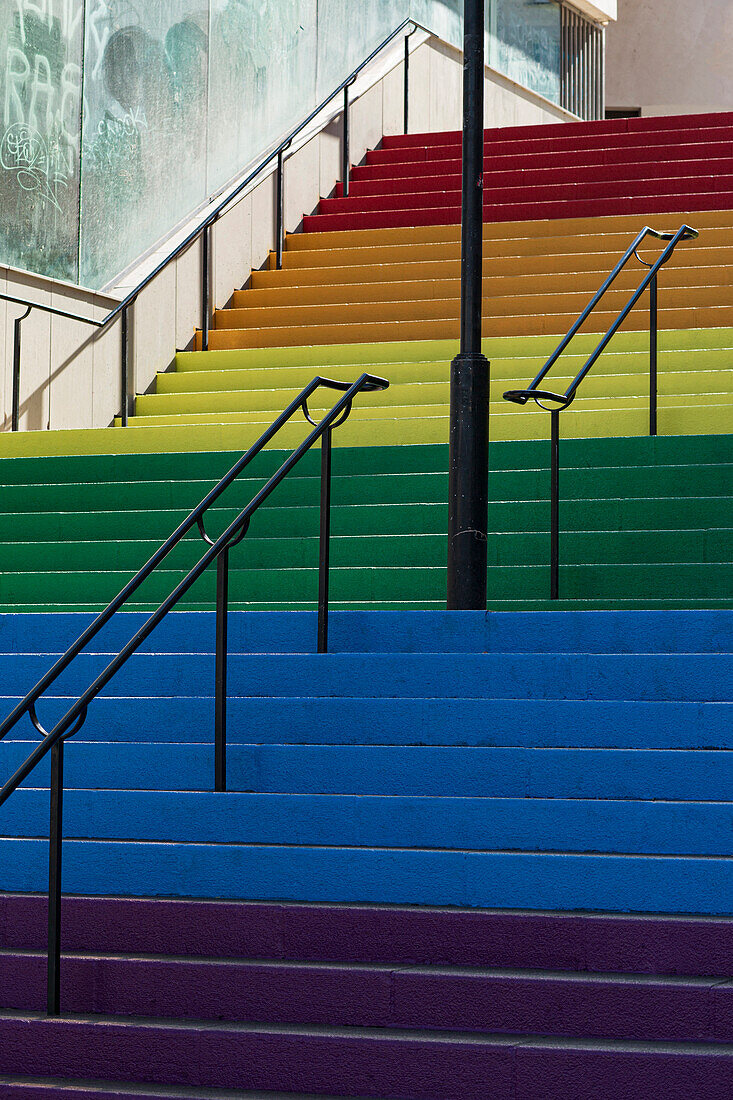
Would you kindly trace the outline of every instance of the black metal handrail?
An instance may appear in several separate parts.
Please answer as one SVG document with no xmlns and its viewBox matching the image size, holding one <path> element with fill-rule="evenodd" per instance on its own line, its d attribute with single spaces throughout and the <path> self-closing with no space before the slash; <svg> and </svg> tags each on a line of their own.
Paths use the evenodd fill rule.
<svg viewBox="0 0 733 1100">
<path fill-rule="evenodd" d="M 215 688 L 215 791 L 226 791 L 227 634 L 229 551 L 247 534 L 252 516 L 320 438 L 321 442 L 321 486 L 318 627 L 318 652 L 326 652 L 328 639 L 330 511 L 332 432 L 346 421 L 358 393 L 388 389 L 388 380 L 364 373 L 353 384 L 316 377 L 300 393 L 248 451 L 239 460 L 115 598 L 33 688 L 0 725 L 0 740 L 27 714 L 43 740 L 0 790 L 0 807 L 51 751 L 51 807 L 49 884 L 48 1013 L 56 1016 L 60 1010 L 60 920 L 64 742 L 83 726 L 89 705 L 213 562 L 217 561 L 216 653 Z M 50 731 L 45 730 L 37 717 L 36 704 L 48 689 L 195 525 L 208 546 L 206 553 Z M 217 540 L 208 537 L 203 521 L 209 508 L 299 410 L 314 428 L 272 476 Z M 342 396 L 320 421 L 314 420 L 307 405 L 310 398 L 320 387 L 344 392 Z"/>
<path fill-rule="evenodd" d="M 560 413 L 572 404 L 582 383 L 648 287 L 650 291 L 650 400 L 649 435 L 656 436 L 658 427 L 658 272 L 670 260 L 679 242 L 698 238 L 700 232 L 684 224 L 675 232 L 660 232 L 647 226 L 642 229 L 608 277 L 531 383 L 526 389 L 505 391 L 503 398 L 510 402 L 524 406 L 531 400 L 551 415 L 550 558 L 550 599 L 559 599 L 559 469 Z M 647 272 L 620 313 L 563 394 L 539 387 L 603 298 L 633 256 L 647 268 Z M 656 261 L 650 263 L 639 256 L 638 250 L 648 236 L 668 243 Z"/>
<path fill-rule="evenodd" d="M 350 107 L 349 90 L 365 68 L 408 27 L 412 29 L 405 36 L 404 101 L 404 133 L 408 131 L 409 93 L 409 39 L 418 30 L 428 30 L 413 19 L 405 19 L 302 121 L 223 199 L 204 218 L 124 299 L 99 320 L 0 292 L 0 299 L 29 307 L 27 313 L 15 320 L 13 390 L 11 428 L 18 431 L 19 415 L 21 341 L 21 324 L 33 309 L 85 323 L 97 329 L 94 339 L 120 316 L 122 322 L 121 345 L 121 379 L 122 405 L 120 418 L 122 426 L 126 426 L 129 418 L 128 331 L 128 311 L 145 288 L 177 258 L 201 238 L 202 244 L 201 319 L 202 350 L 208 350 L 210 326 L 211 277 L 210 264 L 210 231 L 215 224 L 273 160 L 277 160 L 276 203 L 276 239 L 275 256 L 277 268 L 281 269 L 284 249 L 284 178 L 285 154 L 299 135 L 342 93 L 344 97 L 343 119 L 342 166 L 344 194 L 348 196 L 350 164 Z"/>
</svg>

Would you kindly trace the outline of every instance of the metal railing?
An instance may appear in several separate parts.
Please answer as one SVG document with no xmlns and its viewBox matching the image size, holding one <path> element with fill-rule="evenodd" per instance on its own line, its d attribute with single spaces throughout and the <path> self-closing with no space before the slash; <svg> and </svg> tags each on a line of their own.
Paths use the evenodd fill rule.
<svg viewBox="0 0 733 1100">
<path fill-rule="evenodd" d="M 656 436 L 658 423 L 658 272 L 670 260 L 679 242 L 698 238 L 699 232 L 685 224 L 675 232 L 659 232 L 647 226 L 640 232 L 606 280 L 526 390 L 505 391 L 503 399 L 522 406 L 532 400 L 551 416 L 550 555 L 550 599 L 559 599 L 559 475 L 560 413 L 572 404 L 582 383 L 648 287 L 650 291 L 650 355 L 649 388 L 650 396 L 649 435 Z M 539 387 L 594 310 L 633 256 L 648 269 L 636 290 L 564 393 L 560 394 Z M 637 251 L 648 236 L 668 243 L 660 256 L 652 263 L 642 260 Z M 542 402 L 554 403 L 550 407 Z"/>
<path fill-rule="evenodd" d="M 215 560 L 217 564 L 217 584 L 214 735 L 215 745 L 214 790 L 226 791 L 227 643 L 229 552 L 246 536 L 252 516 L 319 439 L 321 443 L 321 483 L 317 652 L 328 651 L 329 566 L 332 432 L 347 420 L 358 393 L 385 390 L 390 383 L 379 377 L 363 373 L 353 384 L 317 377 L 299 394 L 250 449 L 239 460 L 115 598 L 33 688 L 0 725 L 0 740 L 7 735 L 26 714 L 43 739 L 0 790 L 0 807 L 51 751 L 47 1004 L 48 1015 L 60 1014 L 61 892 L 64 742 L 82 728 L 90 704 Z M 56 680 L 195 526 L 208 546 L 206 553 L 50 731 L 45 730 L 37 717 L 36 704 Z M 207 511 L 299 410 L 314 428 L 218 539 L 208 537 L 204 524 Z M 318 423 L 309 412 L 308 400 L 320 388 L 342 391 L 343 395 Z"/>
<path fill-rule="evenodd" d="M 97 329 L 94 340 L 116 320 L 121 318 L 121 425 L 127 426 L 130 410 L 128 350 L 129 311 L 141 293 L 175 260 L 200 239 L 202 250 L 201 283 L 201 350 L 208 350 L 211 319 L 211 283 L 210 240 L 212 227 L 272 162 L 276 161 L 276 213 L 275 260 L 278 270 L 282 267 L 285 238 L 284 219 L 284 195 L 286 154 L 296 139 L 339 95 L 343 94 L 342 181 L 345 195 L 349 194 L 350 154 L 350 89 L 364 69 L 374 61 L 382 51 L 409 28 L 405 35 L 404 96 L 404 132 L 408 133 L 409 117 L 409 40 L 416 31 L 426 29 L 414 20 L 406 19 L 367 56 L 338 87 L 313 110 L 223 199 L 204 218 L 127 296 L 100 320 L 1 292 L 0 299 L 29 308 L 14 322 L 14 342 L 11 429 L 17 432 L 19 425 L 21 360 L 21 325 L 33 309 L 90 325 Z"/>
<path fill-rule="evenodd" d="M 605 29 L 597 23 L 592 21 L 570 5 L 561 3 L 561 106 L 586 121 L 599 120 L 605 118 Z"/>
</svg>

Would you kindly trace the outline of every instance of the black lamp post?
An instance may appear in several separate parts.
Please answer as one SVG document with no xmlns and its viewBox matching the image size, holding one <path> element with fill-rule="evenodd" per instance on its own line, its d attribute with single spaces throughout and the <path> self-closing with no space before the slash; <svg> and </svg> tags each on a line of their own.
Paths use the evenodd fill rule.
<svg viewBox="0 0 733 1100">
<path fill-rule="evenodd" d="M 450 408 L 448 586 L 447 608 L 454 610 L 485 609 L 487 593 L 489 363 L 482 353 L 483 170 L 484 158 L 484 0 L 464 0 L 464 99 L 462 208 L 461 321 L 460 352 L 451 365 Z"/>
</svg>

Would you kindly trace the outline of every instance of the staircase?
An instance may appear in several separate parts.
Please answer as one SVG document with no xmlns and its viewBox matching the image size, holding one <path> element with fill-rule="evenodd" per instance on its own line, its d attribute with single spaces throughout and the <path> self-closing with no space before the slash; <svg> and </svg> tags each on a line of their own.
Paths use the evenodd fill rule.
<svg viewBox="0 0 733 1100">
<path fill-rule="evenodd" d="M 422 1098 L 486 1097 L 487 1075 L 497 1075 L 498 1094 L 525 1100 L 566 1097 L 566 1073 L 628 1089 L 635 1078 L 657 1096 L 723 1096 L 733 1086 L 730 923 L 653 914 L 728 914 L 733 907 L 729 852 L 730 733 L 727 712 L 733 678 L 733 619 L 720 612 L 503 615 L 374 612 L 334 616 L 332 654 L 315 657 L 312 615 L 233 615 L 230 794 L 212 795 L 212 616 L 173 615 L 161 629 L 157 651 L 139 654 L 67 748 L 65 884 L 74 897 L 64 905 L 63 1019 L 44 1019 L 43 890 L 47 866 L 47 791 L 26 785 L 2 809 L 3 948 L 0 964 L 0 1078 L 7 1096 L 122 1095 L 157 1095 L 151 1087 L 233 1090 Z M 42 645 L 59 650 L 81 624 L 61 616 L 12 616 L 3 622 L 2 681 L 28 686 L 52 658 L 35 656 Z M 102 659 L 92 654 L 57 687 L 59 696 L 79 689 Z M 0 742 L 3 775 L 29 753 L 28 742 Z M 115 648 L 138 621 L 121 618 L 100 640 Z M 616 918 L 566 915 L 578 909 L 638 914 Z M 231 901 L 134 901 L 133 896 Z M 52 718 L 64 703 L 58 698 L 43 709 Z"/>
<path fill-rule="evenodd" d="M 485 349 L 491 360 L 489 613 L 446 614 L 448 367 L 457 349 L 460 155 L 456 134 L 387 139 L 354 171 L 350 197 L 330 197 L 287 241 L 283 271 L 263 270 L 215 316 L 209 351 L 182 352 L 124 428 L 0 436 L 0 692 L 7 713 L 314 374 L 352 380 L 367 369 L 390 379 L 390 389 L 361 403 L 334 436 L 331 653 L 315 655 L 319 456 L 311 452 L 256 516 L 246 540 L 231 553 L 228 794 L 213 794 L 214 575 L 203 578 L 97 701 L 66 751 L 62 1019 L 43 1017 L 49 770 L 40 767 L 0 813 L 0 1098 L 368 1096 L 394 1100 L 582 1100 L 592 1097 L 727 1098 L 733 1093 L 730 701 L 733 684 L 733 435 L 733 114 L 490 131 L 486 135 Z M 690 222 L 702 236 L 680 247 L 660 278 L 660 436 L 648 434 L 648 316 L 637 308 L 562 419 L 560 601 L 549 597 L 549 417 L 502 402 L 501 393 L 527 384 L 644 223 L 666 229 Z M 59 717 L 201 555 L 202 542 L 187 538 L 59 682 L 38 710 L 45 726 Z M 267 449 L 218 502 L 206 528 L 220 533 L 289 451 Z M 630 271 L 552 375 L 570 381 L 636 284 Z M 37 743 L 28 722 L 0 743 L 0 779 L 6 779 Z M 277 446 L 293 448 L 307 429 L 288 426 Z"/>
</svg>

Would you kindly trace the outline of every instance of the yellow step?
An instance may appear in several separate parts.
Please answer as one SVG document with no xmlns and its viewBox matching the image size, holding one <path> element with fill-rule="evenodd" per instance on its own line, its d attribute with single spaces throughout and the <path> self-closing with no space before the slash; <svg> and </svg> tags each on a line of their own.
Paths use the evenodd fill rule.
<svg viewBox="0 0 733 1100">
<path fill-rule="evenodd" d="M 210 346 L 212 350 L 336 344 L 343 344 L 351 340 L 358 343 L 405 340 L 459 340 L 459 319 L 451 317 L 424 321 L 380 321 L 332 324 L 307 324 L 299 326 L 213 330 L 210 334 Z M 484 331 L 487 339 L 506 336 L 564 335 L 577 318 L 577 312 L 528 316 L 486 317 Z M 733 323 L 733 309 L 728 306 L 672 309 L 665 310 L 660 320 L 669 329 L 730 328 Z M 645 331 L 648 321 L 642 311 L 634 311 L 625 323 L 627 328 L 636 332 Z M 597 313 L 592 320 L 595 327 L 609 328 L 617 317 L 617 313 Z M 200 349 L 200 332 L 195 345 Z"/>
<path fill-rule="evenodd" d="M 217 312 L 217 325 L 232 310 L 243 309 L 377 303 L 387 304 L 422 300 L 460 298 L 461 282 L 459 272 L 455 278 L 432 279 L 426 276 L 410 280 L 358 281 L 310 286 L 275 286 L 234 292 L 231 307 Z M 608 271 L 599 270 L 567 274 L 560 280 L 558 274 L 507 276 L 483 276 L 483 292 L 485 299 L 521 298 L 538 295 L 555 296 L 561 285 L 563 294 L 582 294 L 587 302 L 604 282 Z M 706 267 L 684 268 L 664 268 L 660 276 L 660 294 L 665 301 L 668 289 L 729 287 L 731 267 Z M 644 272 L 628 267 L 613 284 L 615 292 L 629 295 L 637 289 Z"/>
<path fill-rule="evenodd" d="M 448 255 L 419 257 L 417 248 L 400 250 L 394 253 L 392 249 L 342 250 L 332 253 L 335 262 L 333 266 L 292 266 L 277 270 L 252 271 L 249 288 L 259 290 L 276 287 L 313 286 L 370 282 L 396 282 L 423 279 L 460 278 L 460 244 L 455 244 Z M 612 270 L 625 248 L 611 251 L 573 251 L 564 240 L 565 249 L 556 255 L 545 251 L 533 256 L 484 255 L 483 270 L 485 277 L 504 277 L 585 272 L 597 272 L 604 277 Z M 727 269 L 733 267 L 733 243 L 724 247 L 700 247 L 697 242 L 675 252 L 671 267 L 667 271 L 717 267 Z M 312 253 L 298 253 L 299 258 Z"/>
</svg>

